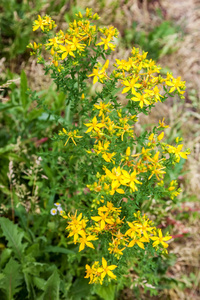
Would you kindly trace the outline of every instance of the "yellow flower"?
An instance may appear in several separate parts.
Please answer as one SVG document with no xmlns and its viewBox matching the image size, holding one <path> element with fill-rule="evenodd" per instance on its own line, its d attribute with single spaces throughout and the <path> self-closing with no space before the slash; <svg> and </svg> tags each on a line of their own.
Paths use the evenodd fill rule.
<svg viewBox="0 0 200 300">
<path fill-rule="evenodd" d="M 102 42 L 101 42 L 97 44 L 96 45 L 96 46 L 103 45 L 104 45 L 104 50 L 107 50 L 108 48 L 112 48 L 111 49 L 113 52 L 115 48 L 115 44 L 114 46 L 111 42 L 110 44 L 111 38 L 111 36 L 106 37 L 108 38 L 103 38 L 101 37 Z"/>
<path fill-rule="evenodd" d="M 106 224 L 107 223 L 112 225 L 114 223 L 114 219 L 112 217 L 108 216 L 108 213 L 104 213 L 106 214 L 102 213 L 104 212 L 98 211 L 99 216 L 91 217 L 91 219 L 97 222 L 100 222 L 100 227 L 102 231 L 105 228 Z"/>
<path fill-rule="evenodd" d="M 74 239 L 74 243 L 75 245 L 77 241 L 79 237 L 79 235 L 80 235 L 84 237 L 85 236 L 85 232 L 80 225 L 76 226 L 78 225 L 74 226 L 76 225 L 72 225 L 65 228 L 71 231 L 70 232 L 68 236 L 68 237 L 72 237 L 73 235 Z"/>
<path fill-rule="evenodd" d="M 95 105 L 93 106 L 99 110 L 99 116 L 102 116 L 105 112 L 109 112 L 111 111 L 107 108 L 111 106 L 110 103 L 106 104 L 101 101 L 98 106 L 96 103 Z"/>
<path fill-rule="evenodd" d="M 40 27 L 44 32 L 44 22 L 40 15 L 38 15 L 38 20 L 35 20 L 34 23 L 33 27 L 33 31 L 35 31 Z"/>
<path fill-rule="evenodd" d="M 169 245 L 165 242 L 171 239 L 172 237 L 173 236 L 169 236 L 163 237 L 161 229 L 158 229 L 158 235 L 157 237 L 153 236 L 155 237 L 149 237 L 154 241 L 153 246 L 154 247 L 158 246 L 160 244 L 165 248 L 169 247 L 167 246 Z"/>
<path fill-rule="evenodd" d="M 160 125 L 156 128 L 167 128 L 170 126 L 166 125 L 165 126 L 164 119 L 165 119 L 164 117 L 162 121 L 160 120 L 159 119 L 159 123 Z"/>
<path fill-rule="evenodd" d="M 86 267 L 86 276 L 83 278 L 90 278 L 90 280 L 89 284 L 92 283 L 94 271 L 89 265 L 84 266 Z"/>
<path fill-rule="evenodd" d="M 116 180 L 114 180 L 113 182 L 112 180 L 111 187 L 110 195 L 114 195 L 115 191 L 116 192 L 120 194 L 124 194 L 126 192 L 124 190 L 119 188 L 119 187 L 121 184 Z"/>
<path fill-rule="evenodd" d="M 95 131 L 99 131 L 100 128 L 104 127 L 104 125 L 100 123 L 98 123 L 96 116 L 92 119 L 92 122 L 90 123 L 83 124 L 88 127 L 89 127 L 86 132 L 86 133 L 90 132 L 94 130 Z"/>
<path fill-rule="evenodd" d="M 45 44 L 45 46 L 51 46 L 58 47 L 58 44 L 62 43 L 62 41 L 60 41 L 58 37 L 54 37 L 51 39 L 49 39 L 49 43 Z"/>
<path fill-rule="evenodd" d="M 160 101 L 160 97 L 163 98 L 163 97 L 164 96 L 160 95 L 159 91 L 160 92 L 159 88 L 156 86 L 155 87 L 152 91 L 146 90 L 145 91 L 149 93 L 155 100 L 155 102 Z M 153 72 L 155 72 L 154 70 Z"/>
<path fill-rule="evenodd" d="M 127 92 L 131 89 L 132 94 L 134 94 L 135 90 L 135 88 L 137 88 L 141 87 L 141 84 L 138 84 L 137 82 L 139 78 L 140 77 L 135 78 L 133 77 L 130 81 L 128 80 L 123 81 L 123 85 L 124 85 L 127 87 L 123 89 L 122 94 Z"/>
<path fill-rule="evenodd" d="M 138 190 L 135 184 L 135 183 L 140 184 L 142 184 L 142 182 L 141 182 L 136 179 L 136 176 L 137 174 L 135 169 L 130 175 L 126 170 L 122 170 L 123 177 L 123 181 L 122 184 L 127 185 L 131 188 L 133 192 L 137 191 Z"/>
<path fill-rule="evenodd" d="M 167 80 L 166 83 L 168 86 L 172 86 L 171 87 L 169 91 L 169 93 L 171 93 L 176 89 L 178 90 L 179 94 L 182 94 L 186 91 L 180 90 L 180 88 L 183 89 L 185 88 L 185 81 L 181 81 L 181 77 L 176 78 L 178 79 L 173 78 L 173 76 L 169 74 L 168 75 L 172 81 Z"/>
<path fill-rule="evenodd" d="M 64 132 L 59 132 L 59 135 L 64 135 L 64 134 L 68 136 L 68 138 L 64 145 L 65 147 L 68 142 L 70 138 L 73 142 L 75 146 L 76 145 L 77 145 L 74 139 L 75 138 L 82 138 L 82 136 L 77 136 L 77 132 L 78 134 L 77 130 L 72 131 L 74 132 L 71 131 L 67 132 L 63 127 L 62 131 Z"/>
<path fill-rule="evenodd" d="M 176 158 L 176 162 L 179 162 L 180 161 L 180 157 L 185 158 L 183 159 L 187 159 L 187 155 L 190 154 L 189 150 L 185 151 L 186 152 L 181 152 L 183 145 L 184 144 L 179 144 L 177 148 L 170 145 L 168 145 L 168 152 L 170 153 L 174 153 Z"/>
<path fill-rule="evenodd" d="M 112 153 L 104 153 L 102 156 L 103 159 L 107 162 L 111 162 L 111 160 L 114 164 L 114 160 L 112 159 L 113 155 L 114 157 L 116 153 L 114 152 Z"/>
<path fill-rule="evenodd" d="M 162 179 L 164 174 L 167 172 L 163 171 L 164 168 L 165 170 L 165 166 L 162 166 L 162 165 L 158 163 L 154 163 L 148 167 L 151 172 L 151 174 L 148 178 L 149 181 L 154 174 L 155 174 L 158 180 Z"/>
<path fill-rule="evenodd" d="M 139 105 L 142 109 L 144 105 L 144 104 L 149 105 L 150 105 L 150 103 L 148 99 L 147 98 L 149 97 L 148 94 L 142 94 L 135 92 L 132 93 L 136 96 L 134 97 L 132 97 L 131 100 L 136 101 L 140 102 L 139 103 Z"/>
<path fill-rule="evenodd" d="M 86 45 L 85 44 L 81 44 L 80 41 L 81 40 L 79 40 L 74 36 L 72 40 L 73 41 L 70 41 L 66 39 L 65 40 L 66 43 L 70 44 L 73 50 L 76 50 L 83 51 Z"/>
<path fill-rule="evenodd" d="M 127 235 L 131 237 L 132 239 L 135 235 L 136 236 L 137 229 L 133 223 L 129 222 L 126 223 L 128 224 L 130 228 L 126 231 L 125 236 L 127 236 Z"/>
<path fill-rule="evenodd" d="M 85 247 L 85 245 L 91 248 L 95 249 L 93 245 L 90 241 L 93 241 L 98 239 L 94 236 L 90 235 L 89 236 L 85 237 L 87 236 L 82 236 L 81 239 L 80 237 L 78 242 L 80 243 L 79 250 L 79 252 L 83 250 Z"/>
<path fill-rule="evenodd" d="M 145 249 L 144 246 L 144 244 L 142 243 L 147 242 L 149 241 L 144 237 L 139 238 L 135 236 L 132 240 L 128 245 L 128 247 L 133 247 L 136 243 L 141 249 Z"/>
<path fill-rule="evenodd" d="M 68 55 L 69 54 L 71 56 L 75 57 L 74 53 L 71 51 L 74 51 L 74 48 L 73 50 L 71 45 L 64 45 L 66 46 L 60 45 L 59 48 L 62 49 L 58 51 L 58 53 L 62 53 L 62 60 L 64 60 Z"/>
<path fill-rule="evenodd" d="M 109 64 L 109 60 L 108 59 L 100 71 L 98 66 L 97 66 L 94 68 L 92 72 L 94 73 L 91 74 L 87 76 L 89 77 L 94 76 L 93 80 L 93 84 L 95 84 L 98 80 L 99 77 L 100 82 L 104 82 L 103 81 L 102 79 L 106 78 L 106 74 L 105 70 L 107 69 Z"/>
<path fill-rule="evenodd" d="M 149 242 L 149 236 L 148 231 L 150 231 L 150 233 L 153 229 L 153 227 L 150 227 L 148 223 L 148 221 L 146 221 L 142 224 L 135 223 L 135 227 L 136 227 L 138 231 L 139 228 L 140 233 L 142 233 L 146 239 L 147 242 Z"/>
<path fill-rule="evenodd" d="M 110 272 L 116 268 L 118 267 L 116 265 L 112 265 L 108 266 L 107 263 L 107 262 L 102 256 L 102 265 L 99 269 L 98 267 L 98 272 L 101 273 L 101 284 L 103 280 L 106 275 L 107 275 L 113 279 L 116 279 L 116 275 L 113 274 L 113 272 Z"/>
<path fill-rule="evenodd" d="M 158 141 L 161 141 L 162 140 L 164 136 L 164 132 L 160 132 L 162 133 L 157 137 Z"/>
</svg>

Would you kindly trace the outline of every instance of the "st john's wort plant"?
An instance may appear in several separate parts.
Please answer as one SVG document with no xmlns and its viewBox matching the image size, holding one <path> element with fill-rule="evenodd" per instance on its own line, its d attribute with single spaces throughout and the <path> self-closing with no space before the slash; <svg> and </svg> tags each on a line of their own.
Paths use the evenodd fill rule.
<svg viewBox="0 0 200 300">
<path fill-rule="evenodd" d="M 69 23 L 67 30 L 54 32 L 56 25 L 50 16 L 38 16 L 33 25 L 33 31 L 40 29 L 44 35 L 46 41 L 38 45 L 34 42 L 28 46 L 38 58 L 38 63 L 42 63 L 47 74 L 49 71 L 58 89 L 66 95 L 65 108 L 60 116 L 55 116 L 55 121 L 60 127 L 60 131 L 52 136 L 57 149 L 50 153 L 62 160 L 65 175 L 62 182 L 68 194 L 61 201 L 67 208 L 65 213 L 58 202 L 51 211 L 52 215 L 59 214 L 66 219 L 66 229 L 68 233 L 69 244 L 78 245 L 77 251 L 83 253 L 82 260 L 85 264 L 86 276 L 91 284 L 102 284 L 112 280 L 120 282 L 120 275 L 125 274 L 133 261 L 137 257 L 137 265 L 141 266 L 140 279 L 148 278 L 148 284 L 154 282 L 153 277 L 148 275 L 153 267 L 153 258 L 167 254 L 168 241 L 172 238 L 168 233 L 164 234 L 148 217 L 148 211 L 140 211 L 144 201 L 161 203 L 169 199 L 173 199 L 181 192 L 176 179 L 168 183 L 167 177 L 170 171 L 182 159 L 187 159 L 188 149 L 184 150 L 179 136 L 172 145 L 165 142 L 165 130 L 167 126 L 163 119 L 149 131 L 142 132 L 139 136 L 135 131 L 135 125 L 138 121 L 138 115 L 142 113 L 148 115 L 157 102 L 163 102 L 170 96 L 178 95 L 184 99 L 185 82 L 169 73 L 164 77 L 160 75 L 161 68 L 151 59 L 147 59 L 147 53 L 136 48 L 132 49 L 130 57 L 126 60 L 119 58 L 111 65 L 108 56 L 115 50 L 118 33 L 117 29 L 112 26 L 106 27 L 97 26 L 99 16 L 92 13 L 91 9 L 86 9 L 85 17 L 79 12 L 73 22 Z M 95 87 L 95 94 L 90 91 L 92 82 Z M 45 107 L 49 115 L 55 115 L 53 111 Z M 38 99 L 39 106 L 45 104 Z"/>
</svg>

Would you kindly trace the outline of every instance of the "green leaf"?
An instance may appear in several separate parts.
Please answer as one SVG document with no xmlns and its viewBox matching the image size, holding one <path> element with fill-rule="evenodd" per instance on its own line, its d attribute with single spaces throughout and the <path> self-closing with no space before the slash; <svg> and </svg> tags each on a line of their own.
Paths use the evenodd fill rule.
<svg viewBox="0 0 200 300">
<path fill-rule="evenodd" d="M 48 268 L 49 270 L 49 265 L 44 263 L 34 262 L 27 262 L 26 265 L 25 269 L 24 267 L 24 272 L 33 276 L 39 276 L 41 272 L 43 272 L 47 270 Z M 28 259 L 27 255 L 26 258 L 27 259 Z"/>
<path fill-rule="evenodd" d="M 70 294 L 73 300 L 79 300 L 83 299 L 84 300 L 89 295 L 91 287 L 88 283 L 88 280 L 87 280 L 83 278 L 78 278 L 74 283 L 71 289 L 70 290 Z"/>
<path fill-rule="evenodd" d="M 17 225 L 13 224 L 13 222 L 6 218 L 2 217 L 1 219 L 0 217 L 0 223 L 3 233 L 3 234 L 8 242 L 8 247 L 12 248 L 15 253 L 20 260 L 22 258 L 22 254 L 27 244 L 26 243 L 22 244 L 22 239 L 24 235 L 24 232 L 20 230 L 20 229 Z"/>
<path fill-rule="evenodd" d="M 36 119 L 42 115 L 43 111 L 43 109 L 37 109 L 30 111 L 30 113 L 28 113 L 27 119 L 28 117 L 28 121 L 32 121 L 32 120 Z"/>
<path fill-rule="evenodd" d="M 1 269 L 3 267 L 10 257 L 12 252 L 12 250 L 10 249 L 4 249 L 4 250 L 1 255 L 0 263 Z"/>
<path fill-rule="evenodd" d="M 0 103 L 0 109 L 1 113 L 3 111 L 7 111 L 11 108 L 18 107 L 21 105 L 12 105 L 14 104 L 7 105 Z"/>
<path fill-rule="evenodd" d="M 33 281 L 33 277 L 29 274 L 28 273 L 26 270 L 23 270 L 24 278 L 26 285 L 26 286 L 28 293 L 29 298 L 27 299 L 35 299 L 36 297 L 34 287 Z"/>
<path fill-rule="evenodd" d="M 27 78 L 25 73 L 24 70 L 22 70 L 21 75 L 21 82 L 20 89 L 21 103 L 24 110 L 26 110 L 28 106 L 29 103 L 28 102 L 29 96 L 28 98 L 27 91 Z"/>
<path fill-rule="evenodd" d="M 14 299 L 14 295 L 20 290 L 19 286 L 21 285 L 23 278 L 22 272 L 21 271 L 21 267 L 19 263 L 15 260 L 12 257 L 7 264 L 5 268 L 3 271 L 3 278 L 1 275 L 0 280 L 0 289 L 4 291 L 7 300 L 11 300 Z"/>
<path fill-rule="evenodd" d="M 95 288 L 95 293 L 103 299 L 106 300 L 114 300 L 115 298 L 115 290 L 116 286 L 113 284 L 109 284 L 108 286 L 100 285 L 96 285 Z"/>
<path fill-rule="evenodd" d="M 45 252 L 50 252 L 59 253 L 70 254 L 74 254 L 75 252 L 71 250 L 61 247 L 55 246 L 49 246 L 45 248 L 44 251 Z"/>
<path fill-rule="evenodd" d="M 35 286 L 39 289 L 44 291 L 46 281 L 42 278 L 37 277 L 33 277 L 33 282 Z"/>
<path fill-rule="evenodd" d="M 12 145 L 7 145 L 4 147 L 0 148 L 0 155 L 1 155 L 13 150 L 16 146 L 11 144 Z"/>
<path fill-rule="evenodd" d="M 43 295 L 43 300 L 59 300 L 59 292 L 60 280 L 59 275 L 57 271 L 57 269 L 55 269 L 53 273 L 47 281 L 44 286 L 44 289 L 45 291 Z"/>
</svg>

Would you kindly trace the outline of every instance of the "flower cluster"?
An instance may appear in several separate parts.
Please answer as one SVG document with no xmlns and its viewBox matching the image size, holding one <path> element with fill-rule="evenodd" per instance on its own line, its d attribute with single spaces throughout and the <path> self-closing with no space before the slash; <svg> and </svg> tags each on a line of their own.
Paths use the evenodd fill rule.
<svg viewBox="0 0 200 300">
<path fill-rule="evenodd" d="M 91 216 L 90 220 L 83 217 L 81 212 L 77 217 L 77 212 L 73 215 L 68 214 L 68 225 L 66 228 L 69 232 L 68 237 L 73 237 L 74 244 L 79 243 L 79 252 L 85 249 L 86 246 L 95 250 L 94 244 L 91 242 L 102 239 L 102 235 L 109 235 L 109 241 L 108 252 L 114 255 L 118 260 L 127 247 L 130 248 L 137 246 L 142 249 L 145 249 L 145 243 L 150 243 L 154 241 L 152 245 L 157 249 L 161 248 L 163 253 L 167 253 L 168 244 L 165 242 L 172 238 L 167 234 L 164 238 L 161 230 L 153 226 L 153 222 L 148 219 L 145 215 L 141 216 L 140 212 L 134 213 L 135 220 L 131 222 L 123 220 L 126 218 L 120 219 L 121 209 L 114 206 L 111 202 L 107 201 L 106 205 L 98 207 L 98 216 Z M 86 278 L 90 278 L 90 283 L 94 283 L 98 282 L 102 285 L 103 280 L 106 275 L 114 279 L 117 277 L 110 271 L 114 269 L 114 266 L 107 267 L 107 263 L 103 257 L 102 262 L 103 267 L 99 267 L 99 263 L 97 260 L 92 267 L 86 264 Z M 90 226 L 86 226 L 88 222 Z M 100 201 L 104 203 L 104 200 Z"/>
<path fill-rule="evenodd" d="M 38 15 L 38 20 L 35 20 L 33 26 L 33 31 L 35 31 L 40 28 L 41 28 L 42 31 L 47 32 L 57 26 L 55 23 L 56 22 L 52 20 L 51 17 L 47 16 L 47 15 L 42 18 L 40 17 L 42 16 Z"/>
<path fill-rule="evenodd" d="M 102 284 L 104 278 L 107 274 L 110 278 L 115 279 L 116 279 L 116 275 L 113 274 L 112 270 L 113 270 L 118 267 L 116 265 L 112 265 L 108 266 L 107 261 L 102 256 L 102 266 L 100 266 L 98 261 L 95 261 L 91 268 L 89 265 L 86 265 L 86 274 L 85 278 L 90 278 L 89 284 L 90 283 L 98 283 Z"/>
<path fill-rule="evenodd" d="M 112 26 L 108 28 L 105 27 L 97 29 L 96 25 L 92 25 L 90 20 L 96 20 L 100 17 L 96 14 L 92 14 L 92 10 L 87 8 L 85 17 L 84 18 L 80 12 L 76 15 L 78 19 L 70 23 L 67 32 L 63 32 L 61 29 L 54 37 L 48 39 L 48 42 L 44 46 L 51 56 L 51 62 L 57 67 L 59 66 L 59 62 L 64 61 L 65 59 L 70 57 L 76 59 L 77 55 L 80 56 L 86 56 L 86 49 L 93 43 L 97 46 L 104 46 L 104 50 L 108 50 L 110 49 L 114 52 L 115 46 L 113 43 L 113 38 L 117 37 L 118 33 L 117 29 Z M 52 29 L 56 26 L 54 21 L 48 16 L 42 17 L 38 14 L 38 20 L 34 20 L 33 31 L 41 28 L 41 30 L 46 32 Z M 99 74 L 98 72 L 98 67 L 94 68 L 94 72 L 100 75 L 100 80 L 103 76 L 104 69 L 103 68 Z M 101 34 L 100 38 L 102 42 L 96 43 L 98 33 Z M 59 72 L 62 68 L 58 68 Z"/>
<path fill-rule="evenodd" d="M 52 208 L 50 212 L 52 214 L 50 215 L 55 215 L 60 214 L 58 215 L 64 216 L 64 212 L 62 208 L 60 203 L 55 203 L 53 204 L 57 207 L 56 208 Z"/>
</svg>

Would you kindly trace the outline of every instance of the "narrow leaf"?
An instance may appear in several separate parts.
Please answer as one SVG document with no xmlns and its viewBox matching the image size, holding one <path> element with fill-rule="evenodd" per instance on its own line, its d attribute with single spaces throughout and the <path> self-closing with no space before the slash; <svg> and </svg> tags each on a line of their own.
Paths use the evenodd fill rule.
<svg viewBox="0 0 200 300">
<path fill-rule="evenodd" d="M 21 82 L 20 89 L 21 103 L 24 110 L 28 107 L 28 95 L 26 94 L 27 90 L 27 78 L 25 73 L 24 70 L 22 70 L 21 75 Z"/>
<path fill-rule="evenodd" d="M 57 270 L 55 269 L 53 273 L 50 277 L 45 284 L 44 289 L 45 291 L 43 295 L 43 300 L 59 300 L 59 293 L 60 279 Z"/>
</svg>

